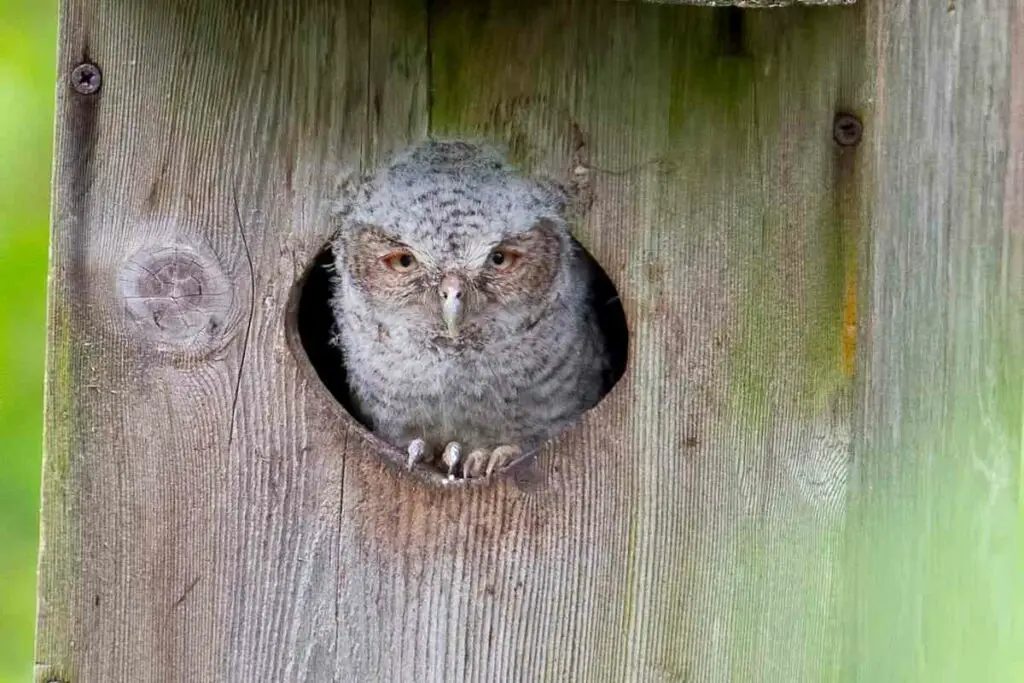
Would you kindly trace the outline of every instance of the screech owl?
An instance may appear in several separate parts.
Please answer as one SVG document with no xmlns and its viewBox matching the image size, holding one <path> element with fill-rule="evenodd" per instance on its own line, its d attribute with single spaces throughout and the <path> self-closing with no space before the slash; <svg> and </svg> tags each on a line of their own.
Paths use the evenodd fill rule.
<svg viewBox="0 0 1024 683">
<path fill-rule="evenodd" d="M 541 442 L 569 427 L 583 411 L 595 405 L 604 392 L 609 360 L 592 301 L 593 266 L 569 232 L 567 194 L 554 182 L 520 175 L 496 149 L 473 142 L 431 140 L 406 148 L 365 181 L 339 213 L 341 224 L 332 244 L 335 255 L 332 308 L 354 408 L 377 435 L 408 453 L 408 466 L 433 461 L 453 476 L 490 476 L 535 452 Z"/>
</svg>

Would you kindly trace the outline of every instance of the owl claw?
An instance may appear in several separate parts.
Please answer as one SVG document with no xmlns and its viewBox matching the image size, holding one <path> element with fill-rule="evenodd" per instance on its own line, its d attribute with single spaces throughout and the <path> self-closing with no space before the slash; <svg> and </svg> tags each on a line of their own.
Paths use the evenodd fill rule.
<svg viewBox="0 0 1024 683">
<path fill-rule="evenodd" d="M 502 469 L 509 465 L 521 454 L 521 450 L 518 446 L 512 445 L 503 445 L 494 449 L 491 453 L 485 476 L 491 476 L 494 471 Z"/>
<path fill-rule="evenodd" d="M 467 456 L 463 464 L 462 473 L 464 478 L 474 478 L 481 475 L 485 465 L 485 460 L 488 452 L 484 449 L 476 449 Z"/>
<path fill-rule="evenodd" d="M 521 453 L 521 449 L 517 446 L 511 445 L 502 445 L 492 450 L 476 449 L 467 456 L 463 465 L 463 478 L 491 477 L 494 473 L 503 469 L 516 460 Z"/>
<path fill-rule="evenodd" d="M 414 439 L 409 445 L 407 451 L 408 456 L 407 463 L 407 469 L 411 470 L 415 464 L 423 460 L 426 452 L 426 445 L 424 439 Z"/>
<path fill-rule="evenodd" d="M 454 441 L 447 444 L 442 455 L 442 461 L 447 467 L 447 474 L 452 475 L 460 460 L 461 450 L 461 445 L 457 442 Z"/>
</svg>

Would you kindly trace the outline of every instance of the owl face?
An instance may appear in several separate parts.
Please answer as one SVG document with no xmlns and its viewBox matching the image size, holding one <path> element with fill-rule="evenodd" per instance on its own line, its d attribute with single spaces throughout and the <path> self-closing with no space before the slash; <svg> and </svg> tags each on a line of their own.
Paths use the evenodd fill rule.
<svg viewBox="0 0 1024 683">
<path fill-rule="evenodd" d="M 425 338 L 450 347 L 481 346 L 533 325 L 553 304 L 573 246 L 565 218 L 566 194 L 556 184 L 524 176 L 508 164 L 496 149 L 457 141 L 428 141 L 403 151 L 360 186 L 358 194 L 347 209 L 337 242 L 343 253 L 337 261 L 363 305 L 385 333 L 398 332 L 406 339 Z"/>
<path fill-rule="evenodd" d="M 562 260 L 565 233 L 551 220 L 541 219 L 523 231 L 476 228 L 454 219 L 437 226 L 437 233 L 426 239 L 416 235 L 398 236 L 393 226 L 357 225 L 347 241 L 346 262 L 353 281 L 385 328 L 400 328 L 408 334 L 422 335 L 445 346 L 478 346 L 528 327 L 545 309 Z"/>
</svg>

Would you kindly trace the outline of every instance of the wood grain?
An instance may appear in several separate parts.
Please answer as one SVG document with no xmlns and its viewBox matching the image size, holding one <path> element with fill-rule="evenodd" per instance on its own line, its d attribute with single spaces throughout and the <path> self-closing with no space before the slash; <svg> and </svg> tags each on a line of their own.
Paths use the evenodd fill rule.
<svg viewBox="0 0 1024 683">
<path fill-rule="evenodd" d="M 1013 0 L 947 4 L 903 0 L 875 10 L 869 51 L 878 71 L 870 147 L 872 214 L 864 293 L 865 305 L 855 480 L 856 502 L 850 532 L 854 607 L 846 634 L 848 671 L 857 680 L 1018 680 L 1024 670 L 1024 628 L 1021 470 L 1024 439 L 1024 237 L 1022 217 L 1024 145 L 1024 9 Z"/>
<path fill-rule="evenodd" d="M 766 681 L 877 680 L 1009 679 L 1024 631 L 1008 595 L 1019 589 L 1024 295 L 1024 116 L 1024 11 L 1005 0 L 964 8 L 902 0 L 887 5 L 750 11 L 614 2 L 229 0 L 64 1 L 61 16 L 37 681 Z M 631 331 L 628 373 L 582 424 L 547 447 L 533 472 L 488 486 L 444 489 L 395 471 L 321 384 L 288 326 L 295 285 L 333 228 L 327 208 L 354 174 L 424 134 L 501 139 L 522 166 L 570 181 L 589 210 L 575 233 L 618 285 Z M 82 97 L 66 86 L 71 68 L 87 59 L 104 71 L 100 93 Z M 860 147 L 837 147 L 831 129 L 838 112 L 855 113 L 866 125 Z M 977 646 L 962 660 L 953 642 Z"/>
<path fill-rule="evenodd" d="M 335 670 L 341 484 L 344 461 L 328 439 L 318 438 L 309 421 L 322 405 L 286 346 L 282 322 L 290 288 L 324 238 L 326 207 L 348 165 L 358 170 L 367 140 L 368 7 L 327 2 L 277 3 L 110 3 L 74 1 L 62 4 L 57 154 L 51 275 L 48 405 L 37 671 L 38 680 L 87 681 L 296 680 Z M 140 316 L 122 300 L 122 283 L 168 244 L 202 255 L 205 275 L 230 304 L 221 326 L 195 343 L 195 317 L 152 323 L 164 336 L 139 328 Z M 98 95 L 84 98 L 67 88 L 67 73 L 82 60 L 96 61 L 104 74 Z"/>
<path fill-rule="evenodd" d="M 849 381 L 841 362 L 844 262 L 855 248 L 859 221 L 856 164 L 833 150 L 831 126 L 836 107 L 858 104 L 863 18 L 854 10 L 744 13 L 615 4 L 524 6 L 505 1 L 486 14 L 456 7 L 433 18 L 434 127 L 444 134 L 480 133 L 503 135 L 523 161 L 564 176 L 577 136 L 595 202 L 579 236 L 618 283 L 633 335 L 628 375 L 582 430 L 565 438 L 551 458 L 549 488 L 564 491 L 563 509 L 548 514 L 573 521 L 566 533 L 583 541 L 539 556 L 548 589 L 566 597 L 559 618 L 528 623 L 531 635 L 520 647 L 525 680 L 545 676 L 594 680 L 749 680 L 769 672 L 771 680 L 817 679 L 830 668 L 838 636 L 833 627 L 850 437 Z M 847 38 L 837 44 L 827 29 L 839 27 Z"/>
</svg>

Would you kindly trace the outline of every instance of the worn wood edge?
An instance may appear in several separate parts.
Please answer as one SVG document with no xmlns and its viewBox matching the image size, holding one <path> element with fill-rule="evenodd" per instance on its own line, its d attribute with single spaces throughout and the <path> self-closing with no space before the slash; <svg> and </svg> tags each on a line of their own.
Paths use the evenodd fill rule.
<svg viewBox="0 0 1024 683">
<path fill-rule="evenodd" d="M 706 7 L 716 8 L 721 7 L 733 7 L 745 9 L 762 9 L 781 8 L 799 6 L 846 6 L 855 4 L 857 0 L 719 0 L 617 0 L 621 2 L 639 2 L 649 4 L 674 5 Z"/>
<path fill-rule="evenodd" d="M 85 183 L 93 144 L 92 131 L 87 129 L 87 141 L 78 149 L 71 139 L 76 120 L 86 127 L 95 121 L 95 98 L 76 96 L 67 82 L 76 59 L 89 56 L 79 33 L 83 19 L 69 2 L 61 1 L 58 8 L 57 57 L 54 90 L 55 117 L 52 130 L 53 152 L 50 181 L 49 243 L 47 269 L 46 313 L 47 323 L 45 358 L 39 529 L 37 560 L 33 676 L 37 682 L 54 683 L 74 680 L 79 670 L 76 643 L 79 628 L 81 593 L 75 578 L 82 570 L 81 512 L 81 474 L 76 451 L 79 445 L 78 397 L 72 391 L 75 369 L 72 332 L 74 314 L 69 297 L 69 279 L 75 276 L 68 254 L 75 246 L 64 225 L 81 220 L 84 187 L 65 188 L 59 180 L 67 174 L 77 172 L 79 183 Z"/>
</svg>

